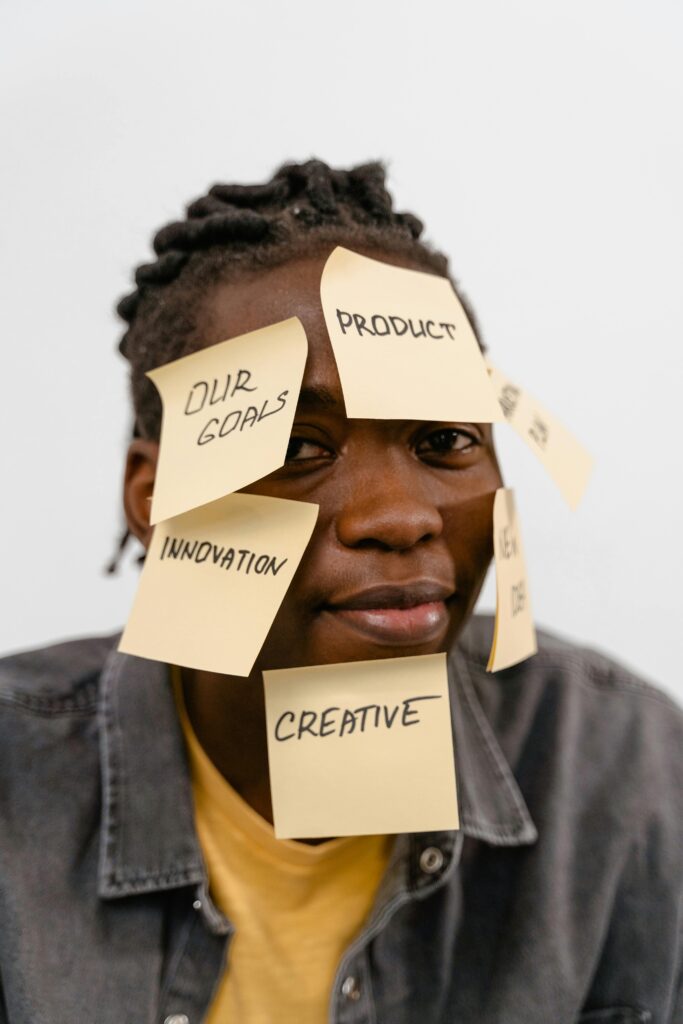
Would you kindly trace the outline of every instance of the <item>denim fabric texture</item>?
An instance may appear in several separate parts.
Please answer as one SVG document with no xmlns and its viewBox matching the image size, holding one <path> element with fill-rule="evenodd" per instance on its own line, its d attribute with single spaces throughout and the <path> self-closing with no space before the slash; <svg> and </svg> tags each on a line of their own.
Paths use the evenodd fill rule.
<svg viewBox="0 0 683 1024">
<path fill-rule="evenodd" d="M 683 1022 L 681 986 L 682 932 L 683 715 L 669 698 L 604 657 L 540 633 L 537 657 L 493 676 L 484 672 L 493 623 L 478 617 L 448 658 L 462 831 L 399 836 L 367 924 L 342 958 L 330 998 L 329 1019 L 334 1024 L 666 1024 Z M 0 661 L 0 1023 L 22 1024 L 201 1024 L 229 955 L 233 926 L 212 903 L 196 833 L 185 752 L 166 665 L 117 653 L 117 637 L 83 639 L 11 656 Z"/>
</svg>

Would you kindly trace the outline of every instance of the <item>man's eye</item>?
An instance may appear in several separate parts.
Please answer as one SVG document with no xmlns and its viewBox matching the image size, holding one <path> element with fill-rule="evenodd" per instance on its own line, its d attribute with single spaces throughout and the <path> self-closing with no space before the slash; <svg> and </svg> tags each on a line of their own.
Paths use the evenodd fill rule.
<svg viewBox="0 0 683 1024">
<path fill-rule="evenodd" d="M 440 455 L 467 451 L 477 443 L 474 437 L 460 430 L 452 428 L 445 428 L 433 432 L 420 442 L 416 450 L 419 455 L 435 454 Z"/>
<path fill-rule="evenodd" d="M 288 445 L 285 462 L 289 462 L 309 460 L 330 457 L 331 453 L 328 448 L 320 444 L 301 437 L 291 437 Z"/>
</svg>

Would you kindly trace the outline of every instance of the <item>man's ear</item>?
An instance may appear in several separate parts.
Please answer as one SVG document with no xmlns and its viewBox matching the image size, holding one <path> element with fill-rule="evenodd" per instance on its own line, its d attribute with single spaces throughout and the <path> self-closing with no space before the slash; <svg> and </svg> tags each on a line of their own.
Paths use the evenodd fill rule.
<svg viewBox="0 0 683 1024">
<path fill-rule="evenodd" d="M 158 442 L 139 438 L 133 440 L 130 444 L 127 455 L 124 480 L 124 509 L 129 531 L 147 548 L 151 539 L 152 529 L 150 523 L 151 499 L 155 478 L 159 447 Z"/>
</svg>

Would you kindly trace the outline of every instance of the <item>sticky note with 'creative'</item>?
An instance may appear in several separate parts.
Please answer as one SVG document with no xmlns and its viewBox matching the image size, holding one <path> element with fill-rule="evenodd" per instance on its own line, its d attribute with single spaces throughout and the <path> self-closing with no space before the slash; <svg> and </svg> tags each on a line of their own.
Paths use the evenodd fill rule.
<svg viewBox="0 0 683 1024">
<path fill-rule="evenodd" d="M 458 816 L 452 730 L 445 653 L 423 656 L 319 666 L 264 672 L 270 773 L 275 833 L 278 838 L 305 838 L 458 829 Z"/>
</svg>

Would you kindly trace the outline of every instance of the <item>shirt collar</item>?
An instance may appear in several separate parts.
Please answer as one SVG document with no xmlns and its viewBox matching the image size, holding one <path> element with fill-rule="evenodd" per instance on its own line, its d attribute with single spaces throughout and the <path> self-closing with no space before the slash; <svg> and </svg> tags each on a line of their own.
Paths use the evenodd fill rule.
<svg viewBox="0 0 683 1024">
<path fill-rule="evenodd" d="M 537 838 L 537 832 L 522 794 L 477 696 L 468 664 L 457 646 L 449 656 L 449 663 L 455 756 L 458 778 L 461 829 L 465 835 L 498 846 L 515 846 L 533 844 Z"/>
<path fill-rule="evenodd" d="M 101 897 L 110 898 L 202 883 L 205 876 L 201 853 L 194 826 L 191 788 L 180 725 L 176 713 L 168 667 L 163 664 L 114 651 L 110 653 L 103 671 L 100 704 L 100 733 L 103 799 L 98 890 Z"/>
<path fill-rule="evenodd" d="M 99 895 L 105 899 L 205 883 L 205 870 L 194 824 L 192 795 L 184 744 L 167 665 L 114 651 L 110 653 L 103 671 L 100 718 L 103 807 L 99 873 Z M 461 826 L 463 834 L 497 846 L 517 846 L 533 843 L 538 836 L 521 792 L 478 700 L 467 663 L 457 648 L 448 656 Z M 413 862 L 418 859 L 427 842 L 438 845 L 444 854 L 444 870 L 437 873 L 443 879 L 456 847 L 456 833 L 446 832 L 420 837 L 399 837 L 392 862 L 402 861 L 401 874 L 421 878 Z"/>
</svg>

